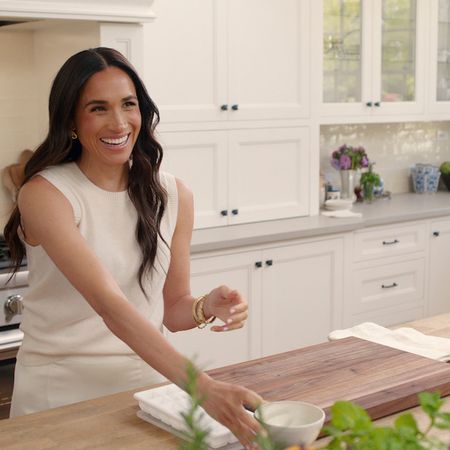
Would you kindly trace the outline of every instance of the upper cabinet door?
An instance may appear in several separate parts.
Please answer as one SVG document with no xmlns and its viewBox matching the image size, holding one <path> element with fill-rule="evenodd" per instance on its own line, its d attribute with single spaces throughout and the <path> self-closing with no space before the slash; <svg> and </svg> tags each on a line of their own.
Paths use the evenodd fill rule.
<svg viewBox="0 0 450 450">
<path fill-rule="evenodd" d="M 156 18 L 154 22 L 145 26 L 144 39 L 146 51 L 144 76 L 148 90 L 160 110 L 162 124 L 180 122 L 217 121 L 228 119 L 225 107 L 227 102 L 226 29 L 227 24 L 226 3 L 222 0 L 164 0 L 156 2 L 155 9 Z"/>
<path fill-rule="evenodd" d="M 355 116 L 367 118 L 371 116 L 388 116 L 394 114 L 420 114 L 424 105 L 423 74 L 425 46 L 424 31 L 426 23 L 425 12 L 425 3 L 421 0 L 323 0 L 315 3 L 314 19 L 321 21 L 320 28 L 322 32 L 321 61 L 317 62 L 322 72 L 321 88 L 318 92 L 320 96 L 320 113 L 321 117 L 334 116 Z"/>
<path fill-rule="evenodd" d="M 309 99 L 308 95 L 309 71 L 308 59 L 309 43 L 309 19 L 308 2 L 303 0 L 229 0 L 225 0 L 228 8 L 227 46 L 228 50 L 228 103 L 230 107 L 229 117 L 231 120 L 301 118 L 308 116 Z"/>
<path fill-rule="evenodd" d="M 439 114 L 444 118 L 448 118 L 450 114 L 450 0 L 430 0 L 430 50 L 429 54 L 430 80 L 430 90 L 429 94 L 430 104 L 430 112 Z"/>
<path fill-rule="evenodd" d="M 322 59 L 319 63 L 322 69 L 321 110 L 321 115 L 350 114 L 361 114 L 368 113 L 363 103 L 371 89 L 371 71 L 368 64 L 371 49 L 370 40 L 370 22 L 364 20 L 370 16 L 365 13 L 361 0 L 325 0 L 314 3 L 317 9 L 314 17 L 321 22 L 316 29 L 322 34 L 321 49 Z"/>
<path fill-rule="evenodd" d="M 424 113 L 424 81 L 425 53 L 426 3 L 421 0 L 382 0 L 379 5 L 375 2 L 376 7 L 381 9 L 381 21 L 380 26 L 375 28 L 381 31 L 381 38 L 374 48 L 374 62 L 381 64 L 380 70 L 374 70 L 375 76 L 373 90 L 373 100 L 379 102 L 380 106 L 374 109 L 375 113 L 381 115 L 398 114 L 413 114 Z M 381 57 L 376 53 L 381 51 Z M 375 18 L 380 16 L 376 13 Z"/>
<path fill-rule="evenodd" d="M 308 116 L 308 86 L 309 16 L 307 0 L 193 0 L 163 0 L 155 5 L 156 20 L 145 28 L 145 80 L 149 90 L 160 110 L 162 123 L 299 118 Z"/>
<path fill-rule="evenodd" d="M 310 164 L 309 153 L 309 134 L 307 126 L 293 128 L 273 128 L 233 130 L 229 132 L 228 193 L 230 214 L 229 223 L 234 224 L 302 216 L 306 216 L 309 211 L 310 188 L 309 183 Z"/>
</svg>

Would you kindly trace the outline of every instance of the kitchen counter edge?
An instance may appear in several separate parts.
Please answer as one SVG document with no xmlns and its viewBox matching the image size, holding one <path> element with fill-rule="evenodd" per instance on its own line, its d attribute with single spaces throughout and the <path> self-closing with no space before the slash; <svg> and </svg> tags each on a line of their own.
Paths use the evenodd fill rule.
<svg viewBox="0 0 450 450">
<path fill-rule="evenodd" d="M 194 230 L 191 245 L 191 254 L 246 246 L 257 245 L 280 241 L 324 236 L 353 231 L 374 226 L 386 225 L 404 222 L 422 220 L 446 216 L 450 216 L 450 192 L 439 192 L 434 194 L 420 194 L 410 193 L 393 195 L 390 199 L 386 198 L 380 199 L 368 204 L 355 204 L 352 211 L 363 214 L 361 217 L 349 218 L 334 218 L 326 217 L 320 214 L 312 216 L 267 221 Z"/>
</svg>

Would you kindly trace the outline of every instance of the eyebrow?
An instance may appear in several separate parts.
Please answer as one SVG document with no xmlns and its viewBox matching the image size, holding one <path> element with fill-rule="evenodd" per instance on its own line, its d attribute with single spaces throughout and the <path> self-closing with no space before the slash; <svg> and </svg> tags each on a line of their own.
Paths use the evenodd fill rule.
<svg viewBox="0 0 450 450">
<path fill-rule="evenodd" d="M 84 105 L 84 108 L 88 108 L 87 107 L 95 104 L 96 105 L 104 105 L 108 103 L 107 101 L 103 100 L 99 100 L 93 99 Z M 131 100 L 137 100 L 137 97 L 134 95 L 130 95 L 120 99 L 124 102 Z"/>
</svg>

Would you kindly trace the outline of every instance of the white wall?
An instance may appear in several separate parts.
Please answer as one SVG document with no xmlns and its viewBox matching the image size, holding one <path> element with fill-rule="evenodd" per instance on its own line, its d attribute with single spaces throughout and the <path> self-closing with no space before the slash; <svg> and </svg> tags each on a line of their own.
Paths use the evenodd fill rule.
<svg viewBox="0 0 450 450">
<path fill-rule="evenodd" d="M 37 141 L 36 104 L 36 81 L 34 69 L 33 32 L 10 32 L 0 31 L 0 59 L 1 63 L 0 78 L 0 133 L 1 137 L 0 156 L 0 170 L 10 164 L 15 163 L 20 152 L 24 149 L 34 147 Z M 2 187 L 0 191 L 0 223 L 4 222 L 9 213 L 11 204 L 7 191 Z"/>
<path fill-rule="evenodd" d="M 380 174 L 385 183 L 385 189 L 395 193 L 410 192 L 410 167 L 416 163 L 429 163 L 437 165 L 444 161 L 450 161 L 450 122 L 425 122 L 413 123 L 404 123 L 363 124 L 353 125 L 329 125 L 321 127 L 320 144 L 320 160 L 321 172 L 326 175 L 329 179 L 339 185 L 339 173 L 330 166 L 330 156 L 333 150 L 345 143 L 349 145 L 362 145 L 366 150 L 370 160 L 375 162 L 374 170 Z"/>
</svg>

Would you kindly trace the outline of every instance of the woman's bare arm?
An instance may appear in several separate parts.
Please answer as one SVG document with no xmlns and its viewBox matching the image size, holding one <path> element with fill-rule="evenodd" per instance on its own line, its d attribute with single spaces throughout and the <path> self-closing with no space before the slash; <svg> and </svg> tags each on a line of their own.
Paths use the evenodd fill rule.
<svg viewBox="0 0 450 450">
<path fill-rule="evenodd" d="M 35 177 L 22 187 L 18 202 L 27 241 L 32 245 L 40 245 L 59 269 L 102 318 L 109 329 L 121 339 L 151 366 L 170 380 L 182 387 L 186 378 L 186 368 L 187 360 L 171 346 L 158 330 L 138 312 L 134 306 L 128 301 L 112 276 L 101 263 L 95 254 L 89 247 L 76 226 L 72 207 L 64 195 L 51 184 L 41 177 Z M 245 403 L 257 405 L 261 400 L 256 394 L 241 387 L 214 381 L 204 373 L 200 373 L 199 386 L 207 397 L 204 406 L 210 414 L 232 430 L 242 443 L 246 444 L 250 442 L 254 431 L 258 429 L 258 423 L 247 415 L 241 406 Z"/>
</svg>

